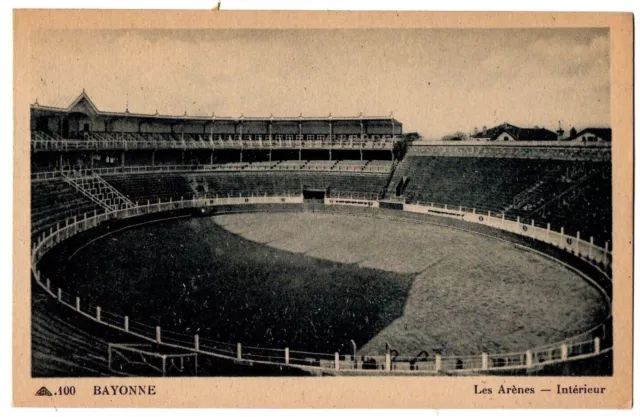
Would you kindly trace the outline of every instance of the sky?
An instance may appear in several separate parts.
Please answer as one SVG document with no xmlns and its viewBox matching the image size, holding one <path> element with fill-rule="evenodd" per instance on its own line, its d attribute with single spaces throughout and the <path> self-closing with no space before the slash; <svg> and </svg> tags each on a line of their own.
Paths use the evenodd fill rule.
<svg viewBox="0 0 640 417">
<path fill-rule="evenodd" d="M 183 115 L 258 116 L 323 116 L 392 115 L 404 124 L 404 132 L 417 131 L 430 140 L 457 131 L 469 132 L 507 122 L 523 127 L 540 126 L 555 130 L 561 120 L 564 127 L 608 126 L 610 122 L 610 49 L 608 29 L 356 29 L 306 30 L 189 29 L 173 30 L 36 30 L 30 39 L 30 102 L 66 107 L 85 89 L 100 110 L 124 111 L 127 106 L 131 112 Z"/>
</svg>

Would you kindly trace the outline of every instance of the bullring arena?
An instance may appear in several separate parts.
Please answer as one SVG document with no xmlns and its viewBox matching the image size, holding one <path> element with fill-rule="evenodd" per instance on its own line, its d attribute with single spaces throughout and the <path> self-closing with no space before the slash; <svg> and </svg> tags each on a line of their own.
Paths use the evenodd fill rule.
<svg viewBox="0 0 640 417">
<path fill-rule="evenodd" d="M 527 142 L 409 143 L 394 117 L 199 118 L 100 112 L 84 93 L 66 109 L 35 105 L 31 107 L 32 365 L 33 377 L 130 375 L 201 376 L 232 375 L 478 375 L 612 375 L 613 346 L 611 331 L 611 144 L 593 143 Z"/>
</svg>

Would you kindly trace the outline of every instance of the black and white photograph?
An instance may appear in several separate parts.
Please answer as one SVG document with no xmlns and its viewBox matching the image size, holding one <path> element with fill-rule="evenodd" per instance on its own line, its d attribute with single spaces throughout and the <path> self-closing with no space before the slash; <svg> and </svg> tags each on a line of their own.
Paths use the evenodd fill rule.
<svg viewBox="0 0 640 417">
<path fill-rule="evenodd" d="M 611 143 L 608 28 L 573 29 L 203 30 L 40 31 L 32 45 L 30 125 L 31 133 L 32 376 L 36 377 L 153 376 L 509 375 L 611 376 L 613 348 L 611 303 L 612 223 Z M 164 69 L 149 78 L 144 68 L 158 64 Z M 120 59 L 124 48 L 140 55 L 139 59 Z"/>
<path fill-rule="evenodd" d="M 15 32 L 25 34 L 16 46 L 17 70 L 15 212 L 14 240 L 26 252 L 14 260 L 25 272 L 14 277 L 14 385 L 28 390 L 34 404 L 58 400 L 78 404 L 134 405 L 133 398 L 176 401 L 167 387 L 198 387 L 190 405 L 205 404 L 208 390 L 247 382 L 248 392 L 306 385 L 315 381 L 346 393 L 360 384 L 406 384 L 408 394 L 420 384 L 437 391 L 458 383 L 461 405 L 505 398 L 518 408 L 535 395 L 554 401 L 610 403 L 613 383 L 628 374 L 631 301 L 620 289 L 631 288 L 630 256 L 631 182 L 632 147 L 620 93 L 620 29 L 631 21 L 577 16 L 573 25 L 565 13 L 556 23 L 522 25 L 524 13 L 502 27 L 494 16 L 455 23 L 418 25 L 421 16 L 385 26 L 379 22 L 396 15 L 339 14 L 316 20 L 311 14 L 229 14 L 228 22 L 207 24 L 184 16 L 180 24 L 170 24 L 169 11 L 145 22 L 139 15 L 88 13 L 69 11 L 24 15 Z M 274 16 L 270 24 L 255 23 L 250 17 Z M 300 16 L 299 25 L 289 28 L 285 22 Z M 110 24 L 90 27 L 103 16 Z M 38 15 L 52 19 L 39 27 Z"/>
</svg>

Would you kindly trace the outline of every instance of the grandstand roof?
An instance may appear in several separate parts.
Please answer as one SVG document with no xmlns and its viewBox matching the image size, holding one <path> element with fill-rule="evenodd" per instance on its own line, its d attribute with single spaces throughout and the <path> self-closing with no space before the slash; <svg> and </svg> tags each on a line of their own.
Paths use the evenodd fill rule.
<svg viewBox="0 0 640 417">
<path fill-rule="evenodd" d="M 98 109 L 83 88 L 82 93 L 67 107 L 49 106 L 38 103 L 38 101 L 31 105 L 31 109 L 41 111 L 57 113 L 70 113 L 78 111 L 85 113 L 92 113 L 91 116 L 134 117 L 140 118 L 169 119 L 176 120 L 180 119 L 198 121 L 224 120 L 237 121 L 329 121 L 333 120 L 337 121 L 372 120 L 388 121 L 398 125 L 403 124 L 394 118 L 392 113 L 387 116 L 365 116 L 361 113 L 357 116 L 349 117 L 341 116 L 337 117 L 330 114 L 327 116 L 304 116 L 301 114 L 298 116 L 285 116 L 285 117 L 270 115 L 265 117 L 251 116 L 244 116 L 242 113 L 239 117 L 225 116 L 219 116 L 214 113 L 210 116 L 198 116 L 200 115 L 189 116 L 186 112 L 182 115 L 162 115 L 157 112 L 154 114 L 147 114 L 130 112 L 128 108 L 123 112 L 119 112 L 103 111 Z"/>
</svg>

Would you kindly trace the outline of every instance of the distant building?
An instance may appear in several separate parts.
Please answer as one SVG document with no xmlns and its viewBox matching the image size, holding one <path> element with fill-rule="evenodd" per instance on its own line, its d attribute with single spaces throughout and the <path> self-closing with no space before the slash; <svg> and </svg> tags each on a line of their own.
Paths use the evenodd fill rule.
<svg viewBox="0 0 640 417">
<path fill-rule="evenodd" d="M 577 141 L 588 142 L 611 142 L 612 132 L 611 128 L 586 128 L 581 131 L 577 133 L 575 138 L 573 140 Z"/>
<path fill-rule="evenodd" d="M 487 129 L 486 126 L 479 132 L 472 134 L 471 139 L 493 141 L 556 141 L 559 137 L 559 132 L 554 132 L 544 128 L 535 127 L 533 128 L 523 128 L 506 123 L 492 128 Z"/>
</svg>

